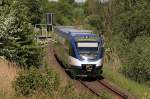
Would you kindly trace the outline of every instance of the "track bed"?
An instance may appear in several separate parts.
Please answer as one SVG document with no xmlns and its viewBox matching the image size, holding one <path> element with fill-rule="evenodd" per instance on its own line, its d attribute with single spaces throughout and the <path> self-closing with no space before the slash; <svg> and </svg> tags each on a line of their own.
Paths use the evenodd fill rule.
<svg viewBox="0 0 150 99">
<path fill-rule="evenodd" d="M 131 95 L 126 92 L 121 90 L 121 89 L 116 86 L 112 84 L 108 81 L 105 79 L 103 79 L 99 80 L 99 79 L 91 81 L 87 80 L 83 80 L 79 79 L 80 80 L 73 80 L 75 83 L 76 89 L 78 90 L 77 92 L 88 91 L 88 90 L 94 94 L 94 95 L 99 96 L 104 92 L 110 93 L 114 98 L 115 96 L 115 99 L 134 99 Z M 48 64 L 49 65 L 53 66 L 52 68 L 57 70 L 61 77 L 59 77 L 63 79 L 60 79 L 64 82 L 62 83 L 66 83 L 67 85 L 68 80 L 72 80 L 67 74 L 64 70 L 59 62 L 55 59 L 52 45 L 50 42 L 48 45 L 47 51 L 46 60 Z M 62 80 L 64 80 L 65 77 L 65 82 Z"/>
<path fill-rule="evenodd" d="M 86 81 L 80 80 L 80 82 L 94 94 L 98 96 L 99 96 L 104 92 L 110 93 L 115 99 L 133 99 L 133 97 L 126 92 L 125 92 L 121 90 L 119 90 L 121 89 L 109 83 L 106 79 L 101 79 L 103 80 L 88 81 Z"/>
</svg>

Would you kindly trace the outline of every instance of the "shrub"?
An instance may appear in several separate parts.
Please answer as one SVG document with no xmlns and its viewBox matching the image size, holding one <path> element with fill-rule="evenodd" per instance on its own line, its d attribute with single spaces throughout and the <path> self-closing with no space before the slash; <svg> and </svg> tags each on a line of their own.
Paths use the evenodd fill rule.
<svg viewBox="0 0 150 99">
<path fill-rule="evenodd" d="M 86 23 L 93 27 L 95 27 L 96 30 L 102 31 L 103 27 L 102 23 L 101 22 L 101 18 L 97 15 L 91 15 L 87 17 L 85 21 L 86 21 Z"/>
<path fill-rule="evenodd" d="M 37 69 L 32 68 L 32 69 L 27 70 L 20 72 L 19 71 L 19 76 L 17 77 L 13 83 L 13 87 L 18 95 L 28 96 L 34 94 L 39 91 L 42 92 L 44 92 L 46 94 L 51 94 L 55 91 L 53 90 L 56 90 L 56 86 L 59 85 L 59 79 L 57 75 L 54 71 L 50 70 L 47 70 L 46 73 L 42 73 Z"/>
<path fill-rule="evenodd" d="M 150 46 L 149 48 L 150 38 L 148 37 L 138 37 L 140 38 L 136 38 L 134 42 L 130 44 L 129 49 L 128 47 L 129 51 L 130 52 L 126 53 L 127 60 L 125 64 L 126 64 L 123 68 L 122 70 L 124 74 L 132 79 L 133 79 L 139 82 L 148 81 L 150 80 L 150 66 L 149 68 L 150 62 Z"/>
</svg>

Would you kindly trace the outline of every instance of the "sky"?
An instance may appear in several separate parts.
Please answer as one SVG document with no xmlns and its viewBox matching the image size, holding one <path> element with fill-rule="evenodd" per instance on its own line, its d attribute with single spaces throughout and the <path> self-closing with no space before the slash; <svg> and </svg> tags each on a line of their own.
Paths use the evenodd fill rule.
<svg viewBox="0 0 150 99">
<path fill-rule="evenodd" d="M 77 2 L 85 2 L 87 0 L 74 0 Z"/>
<path fill-rule="evenodd" d="M 77 2 L 81 3 L 87 1 L 85 0 L 74 0 Z M 108 2 L 110 0 L 99 0 L 104 3 L 104 2 Z M 48 0 L 51 1 L 59 1 L 57 0 Z"/>
</svg>

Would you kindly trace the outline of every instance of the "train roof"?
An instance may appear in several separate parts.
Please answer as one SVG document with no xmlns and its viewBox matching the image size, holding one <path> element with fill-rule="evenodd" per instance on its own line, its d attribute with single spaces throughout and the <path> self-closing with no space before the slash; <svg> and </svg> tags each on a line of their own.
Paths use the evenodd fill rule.
<svg viewBox="0 0 150 99">
<path fill-rule="evenodd" d="M 66 27 L 62 26 L 57 26 L 59 27 L 56 27 L 59 32 L 59 34 L 63 36 L 67 35 L 69 38 L 70 36 L 74 37 L 74 38 L 76 41 L 83 40 L 83 38 L 87 39 L 88 40 L 88 38 L 92 38 L 94 39 L 89 39 L 90 40 L 99 41 L 99 39 L 98 39 L 96 34 L 95 34 L 91 31 L 90 30 L 76 29 L 75 27 L 71 26 L 64 26 Z"/>
<path fill-rule="evenodd" d="M 96 35 L 94 34 L 93 33 L 93 32 L 89 30 L 77 29 L 75 27 L 71 26 L 67 26 L 63 27 L 64 26 L 60 26 L 56 28 L 63 34 L 65 34 L 69 35 L 69 34 L 73 36 L 80 35 Z"/>
</svg>

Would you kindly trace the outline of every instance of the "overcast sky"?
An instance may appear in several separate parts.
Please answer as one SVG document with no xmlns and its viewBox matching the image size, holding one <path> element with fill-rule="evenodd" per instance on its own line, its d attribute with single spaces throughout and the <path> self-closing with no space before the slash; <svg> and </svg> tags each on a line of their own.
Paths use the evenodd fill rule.
<svg viewBox="0 0 150 99">
<path fill-rule="evenodd" d="M 87 0 L 74 0 L 77 2 L 85 2 Z"/>
<path fill-rule="evenodd" d="M 85 2 L 87 0 L 74 0 L 77 2 Z M 102 2 L 108 2 L 110 0 L 99 0 Z M 48 0 L 51 1 L 59 1 L 57 0 Z"/>
</svg>

